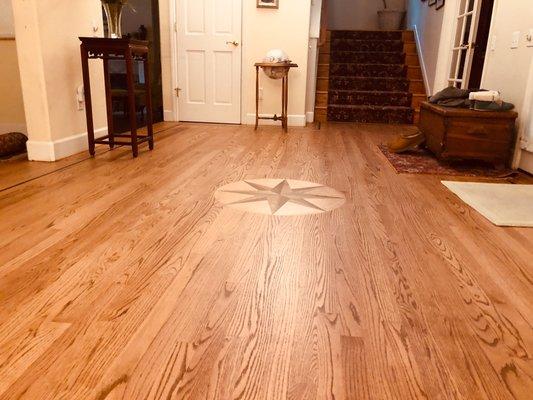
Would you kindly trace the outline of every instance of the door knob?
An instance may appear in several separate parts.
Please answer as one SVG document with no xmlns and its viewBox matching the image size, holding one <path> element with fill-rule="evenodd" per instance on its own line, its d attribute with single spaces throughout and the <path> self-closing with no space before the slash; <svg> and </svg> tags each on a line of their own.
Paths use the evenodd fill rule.
<svg viewBox="0 0 533 400">
<path fill-rule="evenodd" d="M 231 44 L 235 46 L 237 46 L 240 44 L 236 41 L 226 41 L 226 44 Z"/>
</svg>

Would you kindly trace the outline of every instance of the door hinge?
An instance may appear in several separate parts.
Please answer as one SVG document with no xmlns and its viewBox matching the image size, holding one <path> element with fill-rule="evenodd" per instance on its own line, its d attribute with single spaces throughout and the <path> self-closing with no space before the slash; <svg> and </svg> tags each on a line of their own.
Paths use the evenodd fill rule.
<svg viewBox="0 0 533 400">
<path fill-rule="evenodd" d="M 181 88 L 175 88 L 176 97 L 179 97 L 180 95 Z"/>
</svg>

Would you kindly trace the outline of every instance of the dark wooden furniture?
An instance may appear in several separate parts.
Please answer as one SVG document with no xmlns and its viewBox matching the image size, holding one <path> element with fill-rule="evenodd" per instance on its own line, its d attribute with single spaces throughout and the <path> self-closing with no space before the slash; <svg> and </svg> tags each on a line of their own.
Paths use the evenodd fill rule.
<svg viewBox="0 0 533 400">
<path fill-rule="evenodd" d="M 288 63 L 263 63 L 255 63 L 256 73 L 256 114 L 255 129 L 257 130 L 260 118 L 262 120 L 268 120 L 281 121 L 284 131 L 287 132 L 288 128 L 288 75 L 290 68 L 297 68 L 298 64 Z M 273 117 L 260 117 L 259 112 L 259 68 L 272 68 L 279 69 L 279 72 L 283 74 L 282 81 L 282 109 L 281 116 L 274 115 Z"/>
<path fill-rule="evenodd" d="M 116 145 L 127 145 L 132 147 L 133 156 L 137 157 L 139 144 L 148 141 L 150 150 L 154 148 L 152 107 L 150 77 L 148 57 L 149 51 L 148 42 L 125 38 L 119 39 L 87 37 L 80 37 L 81 43 L 81 54 L 86 110 L 89 150 L 92 157 L 95 153 L 95 144 L 107 144 L 112 148 Z M 124 60 L 126 64 L 127 88 L 130 128 L 130 133 L 115 134 L 113 125 L 112 91 L 109 70 L 109 60 Z M 88 59 L 103 59 L 105 85 L 108 135 L 95 139 L 94 132 L 89 67 Z M 144 63 L 146 108 L 147 112 L 147 135 L 137 135 L 136 106 L 135 98 L 138 93 L 134 79 L 134 61 L 140 61 Z M 116 138 L 126 138 L 130 140 L 117 141 Z"/>
<path fill-rule="evenodd" d="M 426 102 L 421 104 L 421 110 L 419 127 L 426 137 L 426 147 L 440 159 L 470 159 L 487 161 L 497 165 L 508 165 L 513 153 L 515 138 L 515 121 L 518 115 L 515 111 L 490 112 L 446 107 L 434 105 Z"/>
</svg>

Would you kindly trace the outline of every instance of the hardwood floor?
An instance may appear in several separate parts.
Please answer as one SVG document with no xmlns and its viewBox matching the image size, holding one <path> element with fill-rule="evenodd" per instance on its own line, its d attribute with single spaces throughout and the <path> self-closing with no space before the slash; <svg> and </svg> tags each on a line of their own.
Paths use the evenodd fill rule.
<svg viewBox="0 0 533 400">
<path fill-rule="evenodd" d="M 129 147 L 107 151 L 102 146 L 96 159 L 75 158 L 61 162 L 60 167 L 27 163 L 27 172 L 1 163 L 0 167 L 18 171 L 19 186 L 8 173 L 0 173 L 0 356 L 0 399 L 79 399 L 84 400 L 161 399 L 530 399 L 533 392 L 533 291 L 533 229 L 495 227 L 449 192 L 435 175 L 397 175 L 375 145 L 407 127 L 379 125 L 327 125 L 320 129 L 294 129 L 283 135 L 278 127 L 262 127 L 257 133 L 245 126 L 187 124 L 162 126 L 153 153 L 142 147 L 139 158 L 132 159 Z M 236 181 L 260 178 L 284 178 L 320 183 L 344 193 L 347 202 L 331 212 L 298 216 L 268 216 L 223 207 L 215 198 L 216 189 Z"/>
</svg>

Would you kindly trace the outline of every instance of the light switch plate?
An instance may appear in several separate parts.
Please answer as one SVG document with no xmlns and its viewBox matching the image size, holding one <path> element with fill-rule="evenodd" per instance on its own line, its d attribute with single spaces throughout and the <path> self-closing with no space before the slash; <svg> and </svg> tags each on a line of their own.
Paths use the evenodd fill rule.
<svg viewBox="0 0 533 400">
<path fill-rule="evenodd" d="M 497 36 L 495 35 L 493 35 L 491 41 L 491 45 L 490 49 L 491 51 L 495 51 L 497 46 Z"/>
<path fill-rule="evenodd" d="M 521 31 L 515 31 L 512 36 L 511 47 L 513 49 L 515 49 L 519 47 Z"/>
</svg>

